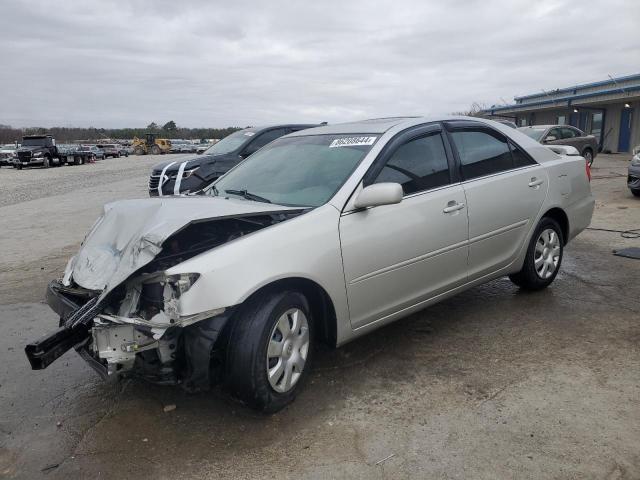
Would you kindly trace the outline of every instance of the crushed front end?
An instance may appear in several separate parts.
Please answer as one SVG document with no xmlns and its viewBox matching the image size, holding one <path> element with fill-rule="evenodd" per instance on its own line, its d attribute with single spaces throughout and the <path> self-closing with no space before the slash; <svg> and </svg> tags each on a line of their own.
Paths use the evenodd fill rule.
<svg viewBox="0 0 640 480">
<path fill-rule="evenodd" d="M 140 376 L 160 384 L 181 384 L 190 391 L 208 389 L 222 362 L 223 352 L 216 346 L 226 324 L 235 309 L 233 305 L 217 306 L 193 310 L 187 292 L 196 282 L 204 280 L 198 272 L 167 274 L 178 265 L 219 246 L 300 214 L 302 210 L 290 211 L 283 207 L 269 206 L 241 201 L 169 198 L 124 201 L 106 206 L 104 214 L 91 229 L 77 255 L 70 260 L 63 278 L 50 284 L 46 295 L 49 305 L 60 317 L 59 329 L 26 346 L 25 352 L 33 369 L 44 369 L 72 347 L 96 370 L 104 377 L 123 374 Z M 211 270 L 204 268 L 205 275 L 212 275 Z"/>
<path fill-rule="evenodd" d="M 56 331 L 28 345 L 25 350 L 33 369 L 44 369 L 72 347 L 104 378 L 115 375 L 134 375 L 159 384 L 181 384 L 190 391 L 206 390 L 215 376 L 216 354 L 215 345 L 233 309 L 219 309 L 188 316 L 180 315 L 180 297 L 198 277 L 194 274 L 169 277 L 157 274 L 136 277 L 101 300 L 99 292 L 64 285 L 59 281 L 52 282 L 47 289 L 47 302 L 60 316 L 60 326 Z"/>
</svg>

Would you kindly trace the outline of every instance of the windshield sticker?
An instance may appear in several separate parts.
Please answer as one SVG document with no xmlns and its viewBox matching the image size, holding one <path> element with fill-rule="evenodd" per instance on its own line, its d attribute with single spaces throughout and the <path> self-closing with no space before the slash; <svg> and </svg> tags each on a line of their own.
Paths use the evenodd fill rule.
<svg viewBox="0 0 640 480">
<path fill-rule="evenodd" d="M 244 135 L 247 136 L 254 136 L 255 134 L 255 132 L 245 132 Z"/>
<path fill-rule="evenodd" d="M 367 146 L 371 145 L 376 141 L 377 137 L 363 136 L 356 137 L 346 137 L 333 140 L 329 146 L 331 148 L 339 147 L 362 146 Z"/>
</svg>

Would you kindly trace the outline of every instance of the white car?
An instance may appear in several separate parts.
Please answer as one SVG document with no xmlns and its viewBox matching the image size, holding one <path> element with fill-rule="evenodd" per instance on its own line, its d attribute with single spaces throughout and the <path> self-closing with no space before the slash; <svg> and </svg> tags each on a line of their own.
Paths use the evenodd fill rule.
<svg viewBox="0 0 640 480">
<path fill-rule="evenodd" d="M 272 413 L 293 400 L 310 368 L 315 343 L 322 342 L 337 346 L 469 288 L 506 275 L 523 289 L 540 290 L 552 283 L 559 270 L 565 245 L 589 225 L 594 207 L 584 157 L 560 155 L 507 125 L 475 118 L 445 118 L 388 118 L 303 130 L 275 140 L 224 175 L 206 190 L 205 195 L 127 200 L 109 204 L 68 265 L 63 279 L 48 286 L 48 302 L 61 318 L 60 330 L 26 347 L 33 368 L 44 368 L 72 346 L 103 375 L 135 374 L 160 383 L 180 383 L 190 390 L 206 390 L 213 380 L 221 380 L 234 395 L 253 408 Z"/>
</svg>

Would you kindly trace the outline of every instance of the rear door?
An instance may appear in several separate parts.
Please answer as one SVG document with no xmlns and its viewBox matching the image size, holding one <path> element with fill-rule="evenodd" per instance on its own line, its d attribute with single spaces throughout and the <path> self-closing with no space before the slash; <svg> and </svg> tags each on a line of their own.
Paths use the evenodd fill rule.
<svg viewBox="0 0 640 480">
<path fill-rule="evenodd" d="M 363 180 L 365 186 L 375 183 L 393 182 L 402 184 L 404 196 L 400 204 L 380 206 L 361 210 L 344 211 L 340 221 L 340 235 L 346 284 L 352 327 L 357 328 L 385 318 L 465 282 L 467 275 L 467 237 L 468 225 L 465 194 L 455 174 L 448 144 L 444 141 L 441 125 L 432 125 L 401 133 L 387 145 Z"/>
<path fill-rule="evenodd" d="M 469 223 L 469 281 L 488 275 L 513 262 L 536 218 L 546 195 L 548 180 L 545 169 L 538 164 L 523 150 L 501 133 L 478 122 L 451 122 L 447 124 L 450 139 L 459 162 L 463 188 L 467 199 Z"/>
</svg>

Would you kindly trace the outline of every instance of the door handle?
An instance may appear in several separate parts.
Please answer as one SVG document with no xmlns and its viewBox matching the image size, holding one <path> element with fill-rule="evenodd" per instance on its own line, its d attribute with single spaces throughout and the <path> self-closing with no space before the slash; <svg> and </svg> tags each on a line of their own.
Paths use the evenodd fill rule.
<svg viewBox="0 0 640 480">
<path fill-rule="evenodd" d="M 528 184 L 528 186 L 532 188 L 536 188 L 543 184 L 544 180 L 542 179 L 538 179 L 535 177 L 534 176 Z"/>
<path fill-rule="evenodd" d="M 462 209 L 466 206 L 465 205 L 464 203 L 458 203 L 455 201 L 451 201 L 446 205 L 448 206 L 443 209 L 443 213 L 451 213 Z"/>
</svg>

